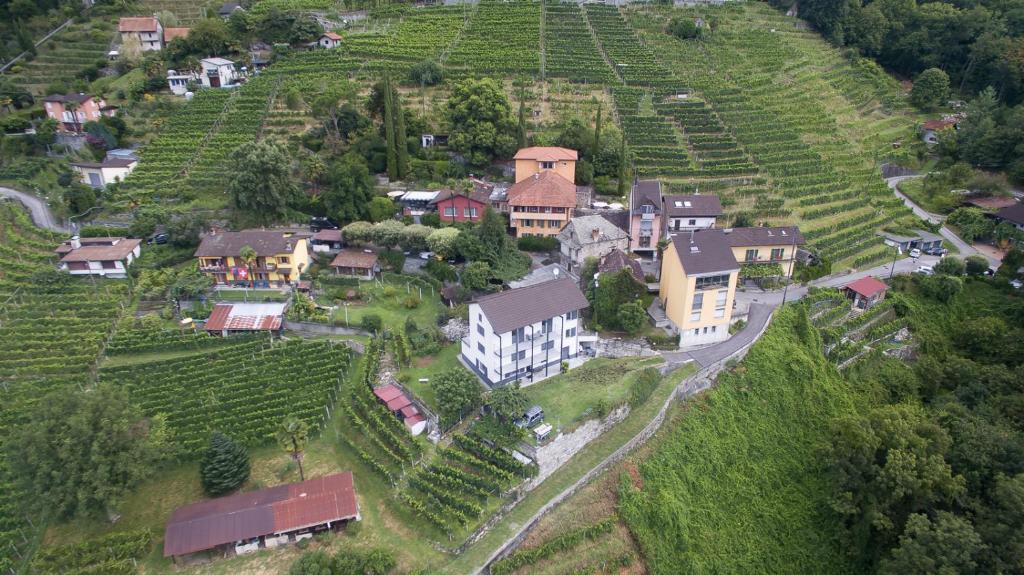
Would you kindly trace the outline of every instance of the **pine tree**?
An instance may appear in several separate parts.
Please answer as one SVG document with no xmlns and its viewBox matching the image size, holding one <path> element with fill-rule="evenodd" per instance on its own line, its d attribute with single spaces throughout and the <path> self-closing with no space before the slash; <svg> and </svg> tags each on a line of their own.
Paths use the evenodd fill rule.
<svg viewBox="0 0 1024 575">
<path fill-rule="evenodd" d="M 386 167 L 388 176 L 391 181 L 399 180 L 398 161 L 396 150 L 396 140 L 394 114 L 394 103 L 391 96 L 392 90 L 389 76 L 386 75 L 384 79 L 384 122 L 387 152 L 386 157 Z"/>
<path fill-rule="evenodd" d="M 397 125 L 395 130 L 396 134 L 397 159 L 398 163 L 397 168 L 399 179 L 405 179 L 408 173 L 409 167 L 409 160 L 408 143 L 406 131 L 404 111 L 396 90 L 393 94 L 394 100 L 393 108 Z"/>
<path fill-rule="evenodd" d="M 594 138 L 594 144 L 591 161 L 595 163 L 597 158 L 600 154 L 600 142 L 602 127 L 602 105 L 599 101 L 596 116 Z"/>
<path fill-rule="evenodd" d="M 213 496 L 223 495 L 239 488 L 249 478 L 251 466 L 248 453 L 245 447 L 236 443 L 232 439 L 221 433 L 215 432 L 211 435 L 209 447 L 203 458 L 200 468 L 200 475 L 203 486 L 207 493 Z"/>
</svg>

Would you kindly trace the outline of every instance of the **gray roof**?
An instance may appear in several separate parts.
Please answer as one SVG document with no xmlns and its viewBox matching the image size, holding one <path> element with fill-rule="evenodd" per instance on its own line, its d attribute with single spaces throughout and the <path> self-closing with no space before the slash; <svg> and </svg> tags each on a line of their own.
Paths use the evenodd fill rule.
<svg viewBox="0 0 1024 575">
<path fill-rule="evenodd" d="M 638 207 L 647 203 L 654 205 L 656 213 L 661 212 L 662 208 L 662 193 L 661 182 L 658 180 L 639 180 L 634 185 L 632 189 L 632 198 L 631 207 L 635 213 L 640 213 Z"/>
<path fill-rule="evenodd" d="M 726 234 L 726 239 L 730 246 L 736 247 L 749 246 L 780 245 L 802 245 L 806 243 L 798 227 L 794 226 L 782 226 L 778 227 L 762 227 L 728 228 L 723 230 Z"/>
<path fill-rule="evenodd" d="M 693 194 L 695 195 L 673 195 L 665 196 L 664 200 L 665 212 L 668 217 L 716 217 L 724 213 L 719 198 L 713 195 Z"/>
<path fill-rule="evenodd" d="M 566 277 L 577 279 L 575 275 L 571 273 L 559 264 L 553 263 L 533 270 L 523 277 L 518 280 L 508 282 L 509 287 L 515 289 Z"/>
<path fill-rule="evenodd" d="M 242 248 L 247 245 L 253 248 L 259 256 L 271 256 L 284 253 L 292 253 L 297 241 L 305 238 L 290 234 L 286 236 L 282 231 L 256 230 L 246 230 L 238 232 L 224 232 L 208 235 L 202 238 L 201 242 L 194 255 L 198 257 L 214 257 L 239 256 Z"/>
<path fill-rule="evenodd" d="M 567 243 L 575 248 L 596 243 L 620 240 L 628 237 L 626 233 L 607 219 L 599 215 L 573 217 L 569 223 L 558 235 L 558 240 L 563 243 Z M 599 233 L 594 237 L 594 229 Z"/>
<path fill-rule="evenodd" d="M 622 250 L 616 248 L 600 260 L 598 270 L 602 274 L 606 273 L 613 274 L 628 268 L 636 280 L 641 283 L 646 283 L 644 274 L 641 265 L 639 261 L 631 257 Z"/>
<path fill-rule="evenodd" d="M 686 233 L 681 233 L 672 237 L 673 244 L 686 274 L 689 275 L 730 272 L 739 270 L 739 265 L 736 260 L 723 230 L 717 229 L 704 229 Z"/>
<path fill-rule="evenodd" d="M 996 217 L 1019 225 L 1024 225 L 1024 203 L 1019 202 L 1012 206 L 1004 207 L 996 212 Z"/>
<path fill-rule="evenodd" d="M 577 310 L 588 307 L 589 303 L 574 281 L 569 278 L 562 278 L 502 292 L 480 298 L 473 303 L 479 304 L 495 332 L 500 334 Z"/>
<path fill-rule="evenodd" d="M 914 232 L 919 236 L 921 240 L 928 242 L 942 241 L 943 237 L 937 234 L 935 234 L 926 230 L 915 229 Z"/>
</svg>

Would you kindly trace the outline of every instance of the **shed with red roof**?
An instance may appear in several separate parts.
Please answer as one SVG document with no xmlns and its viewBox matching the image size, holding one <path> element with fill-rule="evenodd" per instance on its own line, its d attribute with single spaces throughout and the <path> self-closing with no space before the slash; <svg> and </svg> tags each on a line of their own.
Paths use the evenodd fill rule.
<svg viewBox="0 0 1024 575">
<path fill-rule="evenodd" d="M 868 276 L 854 281 L 844 286 L 843 290 L 849 298 L 853 300 L 853 308 L 861 310 L 869 308 L 884 299 L 888 286 L 881 281 L 873 277 Z"/>
<path fill-rule="evenodd" d="M 391 384 L 386 384 L 373 389 L 374 395 L 397 417 L 406 425 L 412 435 L 416 436 L 423 432 L 426 426 L 426 419 L 407 394 L 395 385 Z"/>
</svg>

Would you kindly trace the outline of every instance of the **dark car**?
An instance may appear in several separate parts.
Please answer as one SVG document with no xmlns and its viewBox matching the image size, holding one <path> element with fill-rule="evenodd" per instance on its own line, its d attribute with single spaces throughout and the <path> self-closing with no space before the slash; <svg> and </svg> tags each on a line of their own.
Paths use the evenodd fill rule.
<svg viewBox="0 0 1024 575">
<path fill-rule="evenodd" d="M 538 405 L 531 406 L 522 417 L 515 421 L 515 425 L 521 428 L 530 428 L 538 424 L 544 420 L 544 413 L 542 408 Z"/>
<path fill-rule="evenodd" d="M 152 236 L 147 240 L 147 244 L 153 245 L 151 244 L 162 245 L 168 243 L 169 237 L 167 233 L 157 233 Z"/>
<path fill-rule="evenodd" d="M 924 250 L 925 255 L 939 256 L 947 255 L 948 251 L 946 248 L 938 247 L 933 247 Z"/>
<path fill-rule="evenodd" d="M 339 229 L 339 224 L 333 219 L 326 217 L 311 217 L 309 223 L 310 231 L 314 232 L 318 232 L 325 229 Z"/>
</svg>

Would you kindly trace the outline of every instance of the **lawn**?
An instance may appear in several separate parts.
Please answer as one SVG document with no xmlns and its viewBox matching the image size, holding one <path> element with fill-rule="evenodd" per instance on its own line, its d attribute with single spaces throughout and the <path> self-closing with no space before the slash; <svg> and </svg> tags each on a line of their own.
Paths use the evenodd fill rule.
<svg viewBox="0 0 1024 575">
<path fill-rule="evenodd" d="M 262 302 L 269 301 L 282 302 L 287 300 L 290 296 L 290 294 L 279 289 L 260 289 L 238 288 L 225 289 L 215 288 L 211 298 L 215 301 L 250 302 Z"/>
<path fill-rule="evenodd" d="M 945 192 L 927 193 L 924 188 L 924 178 L 915 178 L 902 181 L 898 184 L 898 189 L 915 203 L 928 212 L 936 214 L 945 214 L 950 212 L 959 204 L 960 199 L 957 195 L 947 191 Z"/>
<path fill-rule="evenodd" d="M 332 315 L 331 321 L 334 325 L 358 327 L 365 316 L 376 315 L 381 318 L 385 327 L 393 329 L 402 329 L 407 318 L 412 318 L 419 325 L 427 326 L 434 323 L 443 305 L 437 294 L 431 293 L 429 286 L 421 289 L 414 283 L 393 282 L 382 284 L 374 282 L 361 282 L 357 287 L 327 287 L 327 295 L 317 297 L 319 304 L 337 306 Z M 341 298 L 349 290 L 358 290 L 359 300 L 346 305 Z"/>
<path fill-rule="evenodd" d="M 545 410 L 545 420 L 557 428 L 568 427 L 589 417 L 599 402 L 603 402 L 606 409 L 624 402 L 628 398 L 630 386 L 638 372 L 643 368 L 660 364 L 662 360 L 658 357 L 639 361 L 635 358 L 610 359 L 605 358 L 596 358 L 568 372 L 548 379 L 525 388 L 524 392 L 532 404 L 540 405 Z"/>
<path fill-rule="evenodd" d="M 398 377 L 416 396 L 422 400 L 432 409 L 437 410 L 436 395 L 432 385 L 428 382 L 422 383 L 418 380 L 424 378 L 432 381 L 441 373 L 460 366 L 458 359 L 461 347 L 459 343 L 454 343 L 444 348 L 434 356 L 417 357 L 413 359 L 413 366 L 400 371 Z"/>
</svg>

